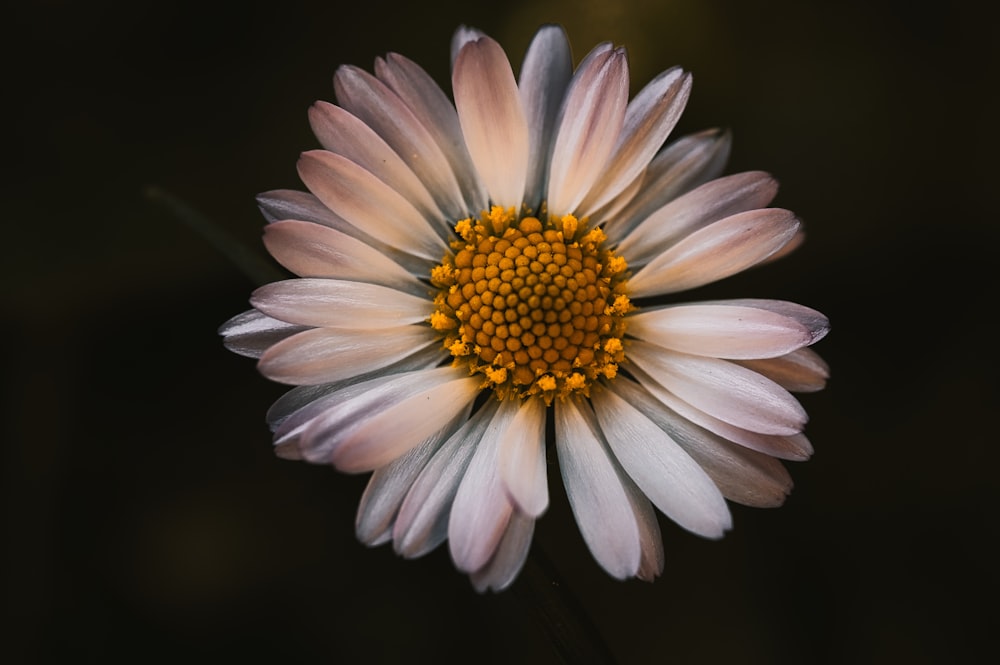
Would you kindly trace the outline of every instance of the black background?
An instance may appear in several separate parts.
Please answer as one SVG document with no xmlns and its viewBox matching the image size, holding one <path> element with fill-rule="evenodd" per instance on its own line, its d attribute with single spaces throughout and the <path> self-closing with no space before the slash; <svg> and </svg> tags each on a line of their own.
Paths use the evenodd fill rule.
<svg viewBox="0 0 1000 665">
<path fill-rule="evenodd" d="M 2 44 L 4 139 L 2 289 L 4 597 L 7 662 L 210 662 L 265 659 L 274 662 L 559 662 L 534 609 L 526 579 L 505 594 L 478 596 L 441 549 L 420 561 L 399 560 L 388 547 L 368 550 L 353 538 L 353 514 L 366 479 L 273 458 L 262 414 L 283 389 L 257 376 L 252 361 L 224 352 L 214 330 L 244 308 L 253 284 L 201 236 L 143 194 L 156 185 L 206 214 L 241 243 L 260 249 L 256 192 L 300 187 L 294 167 L 298 152 L 316 147 L 304 114 L 314 99 L 332 100 L 331 75 L 341 62 L 365 66 L 389 50 L 404 53 L 446 84 L 449 35 L 462 22 L 498 37 L 516 65 L 538 23 L 563 22 L 579 59 L 595 42 L 609 39 L 629 47 L 634 89 L 673 63 L 695 72 L 694 94 L 675 135 L 713 126 L 731 127 L 736 141 L 728 172 L 757 168 L 773 172 L 783 184 L 776 204 L 795 210 L 806 221 L 808 243 L 790 258 L 706 289 L 723 297 L 777 297 L 799 301 L 829 314 L 834 330 L 817 348 L 834 368 L 827 391 L 805 397 L 816 456 L 792 468 L 797 488 L 781 510 L 734 509 L 735 529 L 720 542 L 703 541 L 662 520 L 667 568 L 656 584 L 613 581 L 593 562 L 573 524 L 556 472 L 550 477 L 553 502 L 535 537 L 620 663 L 798 663 L 971 662 L 992 643 L 997 624 L 997 365 L 995 345 L 997 215 L 995 27 L 969 3 L 843 2 L 511 2 L 503 5 L 305 2 L 218 4 L 49 0 L 6 8 Z"/>
</svg>

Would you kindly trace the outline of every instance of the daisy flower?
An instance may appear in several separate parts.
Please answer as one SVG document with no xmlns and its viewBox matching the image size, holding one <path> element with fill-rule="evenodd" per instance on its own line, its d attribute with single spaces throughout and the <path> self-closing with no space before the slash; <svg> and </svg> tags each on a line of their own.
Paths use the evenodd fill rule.
<svg viewBox="0 0 1000 665">
<path fill-rule="evenodd" d="M 576 522 L 594 558 L 612 577 L 653 580 L 663 569 L 663 547 L 655 507 L 679 526 L 703 537 L 718 538 L 732 525 L 727 500 L 752 506 L 779 506 L 793 484 L 779 459 L 802 460 L 810 455 L 805 412 L 789 391 L 818 391 L 828 378 L 825 363 L 807 347 L 826 335 L 829 322 L 817 311 L 789 302 L 752 298 L 678 304 L 671 297 L 773 259 L 799 243 L 800 223 L 790 211 L 767 207 L 777 192 L 774 178 L 758 171 L 718 177 L 729 152 L 729 134 L 708 130 L 665 145 L 691 91 L 691 75 L 676 67 L 657 76 L 630 101 L 626 52 L 607 43 L 596 46 L 574 69 L 568 39 L 559 26 L 545 26 L 533 37 L 517 78 L 500 44 L 476 29 L 459 28 L 451 44 L 453 102 L 420 66 L 397 53 L 375 60 L 374 74 L 345 65 L 334 76 L 337 105 L 317 101 L 308 116 L 322 149 L 303 153 L 297 169 L 309 192 L 273 191 L 260 196 L 268 252 L 297 278 L 269 284 L 252 293 L 252 309 L 229 320 L 220 330 L 229 349 L 255 358 L 264 377 L 293 386 L 267 413 L 279 457 L 332 465 L 346 473 L 373 472 L 357 513 L 356 534 L 368 546 L 389 543 L 404 557 L 422 556 L 447 540 L 453 562 L 479 590 L 507 588 L 524 564 L 537 520 L 548 508 L 548 451 L 553 448 Z"/>
</svg>

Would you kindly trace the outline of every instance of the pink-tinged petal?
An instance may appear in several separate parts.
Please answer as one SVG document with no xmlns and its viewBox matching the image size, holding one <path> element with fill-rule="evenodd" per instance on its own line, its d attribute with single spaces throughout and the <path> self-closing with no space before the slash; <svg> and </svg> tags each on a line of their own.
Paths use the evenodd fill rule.
<svg viewBox="0 0 1000 665">
<path fill-rule="evenodd" d="M 604 224 L 606 229 L 616 218 L 619 212 L 632 200 L 641 194 L 644 186 L 644 176 L 640 175 L 629 184 L 614 198 L 589 216 L 592 223 L 596 225 Z M 619 239 L 616 233 L 616 237 L 612 241 L 611 245 L 617 245 Z"/>
<path fill-rule="evenodd" d="M 540 400 L 526 400 L 517 407 L 517 412 L 510 427 L 499 441 L 498 471 L 511 500 L 520 511 L 533 518 L 539 517 L 548 507 L 548 495 L 545 450 L 545 408 Z"/>
<path fill-rule="evenodd" d="M 442 239 L 430 226 L 424 217 L 402 196 L 369 172 L 344 157 L 325 151 L 310 151 L 303 154 L 298 163 L 300 177 L 310 190 L 328 207 L 351 224 L 387 244 L 432 261 L 438 261 L 446 246 Z"/>
<path fill-rule="evenodd" d="M 776 252 L 762 261 L 759 265 L 765 265 L 781 259 L 791 254 L 804 244 L 806 236 L 804 229 L 800 228 L 791 240 L 790 240 Z"/>
<path fill-rule="evenodd" d="M 292 324 L 272 318 L 256 310 L 249 310 L 233 317 L 224 323 L 218 331 L 223 338 L 224 347 L 235 353 L 247 357 L 258 358 L 271 346 L 308 328 L 304 326 Z"/>
<path fill-rule="evenodd" d="M 773 507 L 781 505 L 792 488 L 792 480 L 784 466 L 775 458 L 729 441 L 702 428 L 670 409 L 637 384 L 629 380 L 617 380 L 608 388 L 637 409 L 664 431 L 699 465 L 712 480 L 726 499 L 754 507 Z"/>
<path fill-rule="evenodd" d="M 272 404 L 267 413 L 266 419 L 272 431 L 276 431 L 293 415 L 298 416 L 303 410 L 314 407 L 318 401 L 347 386 L 367 381 L 378 377 L 433 368 L 441 363 L 441 348 L 432 344 L 409 355 L 397 362 L 368 373 L 356 375 L 336 382 L 299 386 L 288 391 Z"/>
<path fill-rule="evenodd" d="M 257 201 L 258 205 L 266 220 L 271 223 L 283 220 L 293 219 L 311 222 L 343 231 L 355 230 L 352 226 L 329 210 L 320 200 L 310 193 L 294 190 L 273 190 L 257 195 Z"/>
<path fill-rule="evenodd" d="M 829 330 L 828 320 L 820 313 L 807 307 L 783 301 L 745 299 L 708 302 L 648 309 L 644 309 L 629 318 L 628 329 L 629 334 L 662 347 L 685 353 L 729 359 L 770 358 L 783 355 L 820 340 Z"/>
<path fill-rule="evenodd" d="M 712 223 L 738 213 L 763 208 L 772 201 L 777 192 L 778 184 L 769 174 L 759 171 L 752 171 L 728 176 L 711 181 L 674 200 L 652 213 L 629 234 L 619 245 L 618 249 L 623 255 L 628 256 L 630 265 L 640 265 L 666 250 L 683 238 Z"/>
<path fill-rule="evenodd" d="M 275 433 L 275 445 L 281 445 L 283 450 L 288 450 L 288 444 L 296 441 L 308 420 L 315 418 L 328 403 L 328 397 L 350 383 L 344 381 L 307 386 L 298 386 L 284 393 L 268 410 L 266 418 L 271 431 Z M 297 420 L 297 424 L 285 425 L 291 420 Z M 295 459 L 301 459 L 301 455 L 296 453 Z M 278 431 L 283 432 L 279 437 Z"/>
<path fill-rule="evenodd" d="M 276 431 L 285 421 L 295 413 L 301 411 L 323 399 L 343 386 L 342 382 L 331 383 L 308 386 L 298 386 L 286 392 L 273 403 L 267 412 L 266 419 L 272 431 Z"/>
<path fill-rule="evenodd" d="M 696 408 L 689 403 L 670 392 L 633 364 L 629 370 L 648 392 L 668 408 L 699 426 L 725 439 L 769 456 L 796 461 L 803 461 L 812 454 L 813 449 L 808 439 L 801 433 L 786 435 L 768 435 L 735 426 Z"/>
<path fill-rule="evenodd" d="M 356 378 L 330 383 L 311 386 L 299 386 L 287 392 L 268 410 L 267 419 L 274 436 L 274 443 L 278 457 L 294 459 L 304 459 L 298 445 L 301 435 L 312 421 L 334 406 L 360 391 L 368 389 L 371 381 L 379 379 L 388 381 L 391 373 L 387 372 L 385 376 Z"/>
<path fill-rule="evenodd" d="M 448 519 L 453 501 L 473 454 L 496 413 L 499 403 L 492 399 L 480 409 L 456 432 L 442 446 L 433 456 L 412 486 L 401 506 L 393 530 L 394 551 L 407 558 L 416 558 L 430 551 L 446 539 L 448 534 Z"/>
<path fill-rule="evenodd" d="M 332 454 L 333 465 L 339 470 L 348 473 L 368 472 L 392 462 L 428 436 L 435 434 L 435 428 L 446 427 L 456 408 L 465 408 L 472 403 L 478 388 L 476 382 L 462 379 L 454 381 L 447 385 L 417 394 L 358 425 L 348 422 L 340 423 L 335 434 L 329 426 L 322 430 L 322 436 L 332 436 L 336 442 Z M 429 418 L 423 411 L 429 408 L 435 412 Z"/>
<path fill-rule="evenodd" d="M 529 46 L 520 70 L 518 86 L 529 130 L 529 156 L 527 182 L 524 201 L 529 208 L 537 210 L 545 193 L 556 122 L 573 70 L 570 46 L 565 32 L 561 26 L 547 25 L 539 29 Z"/>
<path fill-rule="evenodd" d="M 711 224 L 691 234 L 641 268 L 629 281 L 630 295 L 637 298 L 672 293 L 693 288 L 719 280 L 742 271 L 762 261 L 778 251 L 794 237 L 799 227 L 799 222 L 790 211 L 776 209 L 763 209 L 737 214 Z"/>
<path fill-rule="evenodd" d="M 265 218 L 273 224 L 283 221 L 296 221 L 309 222 L 328 227 L 370 246 L 392 259 L 414 274 L 424 276 L 429 268 L 425 259 L 421 259 L 385 243 L 353 225 L 331 211 L 312 193 L 289 190 L 275 190 L 257 196 L 258 204 Z"/>
<path fill-rule="evenodd" d="M 713 129 L 683 137 L 670 144 L 656 155 L 646 170 L 633 185 L 635 191 L 633 196 L 616 199 L 590 217 L 593 223 L 605 222 L 605 231 L 612 240 L 623 239 L 643 220 L 670 201 L 721 174 L 728 159 L 731 146 L 731 133 Z"/>
<path fill-rule="evenodd" d="M 673 68 L 662 73 L 645 86 L 627 106 L 622 130 L 603 175 L 581 205 L 579 211 L 580 215 L 587 215 L 599 209 L 614 198 L 643 173 L 676 124 L 686 104 L 691 88 L 691 75 L 685 73 L 679 68 Z"/>
<path fill-rule="evenodd" d="M 356 517 L 355 528 L 358 539 L 369 546 L 379 545 L 390 540 L 396 516 L 403 501 L 418 476 L 423 470 L 432 456 L 439 450 L 443 442 L 457 430 L 468 418 L 472 405 L 470 404 L 449 425 L 439 430 L 422 442 L 390 463 L 374 471 L 361 498 Z"/>
<path fill-rule="evenodd" d="M 318 421 L 324 418 L 340 418 L 356 409 L 360 412 L 358 400 L 390 400 L 398 396 L 399 387 L 404 383 L 408 385 L 415 380 L 441 380 L 440 373 L 424 372 L 419 374 L 388 373 L 364 380 L 348 380 L 331 385 L 332 389 L 290 415 L 277 426 L 274 433 L 274 446 L 288 449 L 294 445 L 300 458 L 315 463 L 329 464 L 332 448 L 329 440 L 306 439 L 302 436 Z"/>
<path fill-rule="evenodd" d="M 430 328 L 408 325 L 395 328 L 370 329 L 342 329 L 320 328 L 304 331 L 273 345 L 259 358 L 258 369 L 263 375 L 274 381 L 295 385 L 304 385 L 334 382 L 390 365 L 436 342 Z"/>
<path fill-rule="evenodd" d="M 548 209 L 550 213 L 560 215 L 574 212 L 603 172 L 623 126 L 628 97 L 628 73 L 626 56 L 623 49 L 608 50 L 603 45 L 596 48 L 597 55 L 588 58 L 581 64 L 573 78 L 563 104 L 552 154 L 548 182 Z"/>
<path fill-rule="evenodd" d="M 401 98 L 384 83 L 361 69 L 349 66 L 341 66 L 334 76 L 335 91 L 339 104 L 371 127 L 403 160 L 423 183 L 443 213 L 452 220 L 468 214 L 458 182 L 446 157 L 434 138 Z"/>
<path fill-rule="evenodd" d="M 571 397 L 557 403 L 555 408 L 556 442 L 560 468 L 570 505 L 585 542 L 598 563 L 613 577 L 623 579 L 635 576 L 641 565 L 642 553 L 642 542 L 634 510 L 621 478 L 586 402 Z"/>
<path fill-rule="evenodd" d="M 662 537 L 656 513 L 651 502 L 619 465 L 619 475 L 635 516 L 640 542 L 640 564 L 635 576 L 639 579 L 647 582 L 651 582 L 662 573 L 665 560 Z"/>
<path fill-rule="evenodd" d="M 494 205 L 519 208 L 523 196 L 528 165 L 528 129 L 514 76 L 505 53 L 495 41 L 486 36 L 464 45 L 456 60 L 452 75 L 455 102 L 463 134 L 473 161 Z"/>
<path fill-rule="evenodd" d="M 265 227 L 263 241 L 270 254 L 283 266 L 300 277 L 332 278 L 379 284 L 417 295 L 426 295 L 427 287 L 400 265 L 375 248 L 343 232 L 305 221 L 286 220 L 276 222 Z"/>
<path fill-rule="evenodd" d="M 469 573 L 479 570 L 487 564 L 498 547 L 512 513 L 513 507 L 500 476 L 498 465 L 498 455 L 501 440 L 508 436 L 520 408 L 517 401 L 504 401 L 487 428 L 466 471 L 455 496 L 450 515 L 448 529 L 449 547 L 453 561 L 459 570 Z"/>
<path fill-rule="evenodd" d="M 628 348 L 628 356 L 637 366 L 670 392 L 710 415 L 730 424 L 764 434 L 777 435 L 789 435 L 801 432 L 807 420 L 807 415 L 796 399 L 780 386 L 757 373 L 728 361 L 668 351 L 643 341 L 633 341 Z"/>
<path fill-rule="evenodd" d="M 252 305 L 269 316 L 289 323 L 309 326 L 357 329 L 395 328 L 426 321 L 433 311 L 433 304 L 428 298 L 421 298 L 389 287 L 361 282 L 313 278 L 300 278 L 276 282 L 260 287 L 253 292 L 250 301 Z"/>
<path fill-rule="evenodd" d="M 604 59 L 615 50 L 612 42 L 602 42 L 593 47 L 583 58 L 576 69 L 575 76 L 578 77 L 582 71 L 589 70 L 595 66 L 594 63 L 598 61 L 603 62 Z M 564 115 L 564 108 L 560 110 L 559 119 Z M 562 121 L 557 121 L 557 128 L 560 123 Z M 570 80 L 571 85 L 573 79 Z"/>
<path fill-rule="evenodd" d="M 596 390 L 592 396 L 592 401 L 599 424 L 615 456 L 629 476 L 656 507 L 678 524 L 689 531 L 708 538 L 720 538 L 732 525 L 730 513 L 723 497 L 718 488 L 695 461 L 660 428 L 624 399 L 610 390 Z"/>
<path fill-rule="evenodd" d="M 527 559 L 534 531 L 535 520 L 516 511 L 511 516 L 506 529 L 494 555 L 486 566 L 470 575 L 471 582 L 476 590 L 482 594 L 488 589 L 498 592 L 507 588 L 514 580 Z"/>
<path fill-rule="evenodd" d="M 804 348 L 780 357 L 758 360 L 751 360 L 739 361 L 741 365 L 757 372 L 777 383 L 787 390 L 794 392 L 815 392 L 823 389 L 829 376 L 829 366 L 817 353 L 810 349 Z"/>
<path fill-rule="evenodd" d="M 488 198 L 484 185 L 479 179 L 464 139 L 455 106 L 428 73 L 414 62 L 398 54 L 390 53 L 385 60 L 377 59 L 375 67 L 376 76 L 390 87 L 406 104 L 435 140 L 449 162 L 461 188 L 468 210 L 473 211 L 486 209 Z"/>
<path fill-rule="evenodd" d="M 293 439 L 274 444 L 274 450 L 275 456 L 281 459 L 292 461 L 304 461 L 301 451 L 298 439 Z"/>
<path fill-rule="evenodd" d="M 405 198 L 429 220 L 440 220 L 443 216 L 430 194 L 413 172 L 392 148 L 370 127 L 358 118 L 342 108 L 319 100 L 309 110 L 309 120 L 315 135 L 325 149 L 349 159 L 374 175 Z"/>
<path fill-rule="evenodd" d="M 399 376 L 400 384 L 381 394 L 367 393 L 313 421 L 302 435 L 302 448 L 323 447 L 330 451 L 329 459 L 337 469 L 350 473 L 370 471 L 389 463 L 451 423 L 455 417 L 470 405 L 479 391 L 479 381 L 451 367 Z"/>
<path fill-rule="evenodd" d="M 478 29 L 462 25 L 458 27 L 453 35 L 450 46 L 450 59 L 451 65 L 453 68 L 461 50 L 467 43 L 475 41 L 481 38 L 486 37 L 485 33 Z"/>
</svg>

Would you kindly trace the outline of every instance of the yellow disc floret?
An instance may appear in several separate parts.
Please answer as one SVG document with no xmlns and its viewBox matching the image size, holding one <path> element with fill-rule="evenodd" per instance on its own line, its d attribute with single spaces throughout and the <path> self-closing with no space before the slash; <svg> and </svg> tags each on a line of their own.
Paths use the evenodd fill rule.
<svg viewBox="0 0 1000 665">
<path fill-rule="evenodd" d="M 429 320 L 432 327 L 443 335 L 444 345 L 458 364 L 466 364 L 472 374 L 482 374 L 484 388 L 492 388 L 500 399 L 536 396 L 550 403 L 553 398 L 577 392 L 587 395 L 593 379 L 614 377 L 624 356 L 625 315 L 633 308 L 625 291 L 627 263 L 605 246 L 606 237 L 599 228 L 588 229 L 586 220 L 569 215 L 550 217 L 546 224 L 536 217 L 515 215 L 514 209 L 495 207 L 474 219 L 461 220 L 454 226 L 459 238 L 451 244 L 452 251 L 431 272 L 431 282 L 438 290 L 435 299 L 436 310 Z"/>
</svg>

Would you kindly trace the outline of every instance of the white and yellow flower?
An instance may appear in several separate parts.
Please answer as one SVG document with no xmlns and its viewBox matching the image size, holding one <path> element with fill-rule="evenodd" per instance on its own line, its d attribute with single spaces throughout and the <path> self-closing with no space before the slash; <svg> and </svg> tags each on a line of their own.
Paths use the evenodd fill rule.
<svg viewBox="0 0 1000 665">
<path fill-rule="evenodd" d="M 259 370 L 270 379 L 298 386 L 277 401 L 268 414 L 278 455 L 372 475 L 358 511 L 357 534 L 369 546 L 389 542 L 404 557 L 418 557 L 448 540 L 453 560 L 479 590 L 506 588 L 524 564 L 536 521 L 548 507 L 546 432 L 550 419 L 563 482 L 579 528 L 594 557 L 613 577 L 652 579 L 662 571 L 664 554 L 654 505 L 684 529 L 715 539 L 732 526 L 726 499 L 751 506 L 779 506 L 793 483 L 779 459 L 802 460 L 810 455 L 805 412 L 790 392 L 822 389 L 828 368 L 808 347 L 826 334 L 829 322 L 819 312 L 790 302 L 752 299 L 673 304 L 662 297 L 722 279 L 788 251 L 800 238 L 800 223 L 791 212 L 769 207 L 777 182 L 761 171 L 718 177 L 729 151 L 729 135 L 709 130 L 663 146 L 689 98 L 692 76 L 678 68 L 662 72 L 630 101 L 626 52 L 607 43 L 595 47 L 574 70 L 564 30 L 546 25 L 533 38 L 517 79 L 501 46 L 479 31 L 461 27 L 452 42 L 454 104 L 422 68 L 396 53 L 376 61 L 374 74 L 342 66 L 333 79 L 339 106 L 319 101 L 310 111 L 311 125 L 323 148 L 302 154 L 298 171 L 309 192 L 273 191 L 258 199 L 269 222 L 263 239 L 273 257 L 298 277 L 255 290 L 251 310 L 232 319 L 221 330 L 229 349 L 259 359 Z"/>
</svg>

